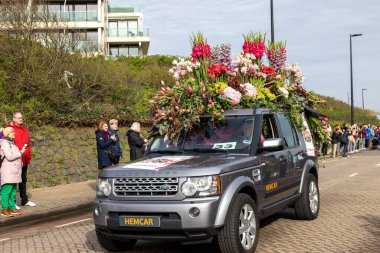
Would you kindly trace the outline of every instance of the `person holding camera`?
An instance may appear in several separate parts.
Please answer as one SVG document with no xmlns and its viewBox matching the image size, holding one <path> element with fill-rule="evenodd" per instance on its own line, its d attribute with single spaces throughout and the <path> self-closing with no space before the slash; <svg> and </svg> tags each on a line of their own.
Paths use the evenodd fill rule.
<svg viewBox="0 0 380 253">
<path fill-rule="evenodd" d="M 19 189 L 21 201 L 21 206 L 27 206 L 34 207 L 37 205 L 28 199 L 26 187 L 27 179 L 27 170 L 31 160 L 31 154 L 30 139 L 28 130 L 24 124 L 23 120 L 23 116 L 21 112 L 16 112 L 13 116 L 13 122 L 6 127 L 12 127 L 15 133 L 14 144 L 18 147 L 20 151 L 26 146 L 26 149 L 21 158 L 22 166 L 22 170 L 21 177 L 22 181 L 19 184 Z"/>
<path fill-rule="evenodd" d="M 2 184 L 1 199 L 2 207 L 1 216 L 6 217 L 10 217 L 23 214 L 17 210 L 15 202 L 15 198 L 17 187 L 17 183 L 22 182 L 21 176 L 22 172 L 22 163 L 21 158 L 25 153 L 27 149 L 26 144 L 21 150 L 14 144 L 15 136 L 15 132 L 12 127 L 8 127 L 3 130 L 3 134 L 4 138 L 1 142 L 0 154 L 2 162 L 1 163 L 1 186 Z"/>
<path fill-rule="evenodd" d="M 115 144 L 116 140 L 116 136 L 114 135 L 110 135 L 108 126 L 104 121 L 99 122 L 98 130 L 95 132 L 96 134 L 97 151 L 98 157 L 98 169 L 102 169 L 113 165 L 113 161 L 108 153 L 111 147 Z"/>
</svg>

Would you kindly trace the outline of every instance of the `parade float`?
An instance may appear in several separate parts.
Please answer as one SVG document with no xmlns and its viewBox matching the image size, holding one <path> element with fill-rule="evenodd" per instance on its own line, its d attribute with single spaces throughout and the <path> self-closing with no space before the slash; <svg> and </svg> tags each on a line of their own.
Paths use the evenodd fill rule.
<svg viewBox="0 0 380 253">
<path fill-rule="evenodd" d="M 325 102 L 312 92 L 306 91 L 302 86 L 305 79 L 300 67 L 296 64 L 286 64 L 287 54 L 285 42 L 266 42 L 265 35 L 252 32 L 245 35 L 241 53 L 237 55 L 236 59 L 232 60 L 230 54 L 231 48 L 227 45 L 221 45 L 212 49 L 202 33 L 191 36 L 192 52 L 190 57 L 186 59 L 180 58 L 172 62 L 173 66 L 168 71 L 173 78 L 173 83 L 165 83 L 161 81 L 162 86 L 158 93 L 150 100 L 152 117 L 156 128 L 156 133 L 171 140 L 176 140 L 181 132 L 196 133 L 199 128 L 200 116 L 205 115 L 211 115 L 214 121 L 220 121 L 224 119 L 223 112 L 230 109 L 245 108 L 251 108 L 258 105 L 280 111 L 287 111 L 290 118 L 303 133 L 305 138 L 313 136 L 317 146 L 328 141 L 329 137 L 326 129 L 328 120 L 316 110 L 315 106 Z M 310 131 L 306 129 L 303 120 L 305 114 L 310 126 Z"/>
</svg>

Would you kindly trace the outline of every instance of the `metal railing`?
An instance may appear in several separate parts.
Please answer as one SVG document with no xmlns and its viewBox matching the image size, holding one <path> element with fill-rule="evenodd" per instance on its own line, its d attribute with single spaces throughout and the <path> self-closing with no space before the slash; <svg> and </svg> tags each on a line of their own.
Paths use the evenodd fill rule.
<svg viewBox="0 0 380 253">
<path fill-rule="evenodd" d="M 121 28 L 109 28 L 108 31 L 108 37 L 149 37 L 149 28 L 137 28 L 133 29 Z"/>
<path fill-rule="evenodd" d="M 48 21 L 67 22 L 94 22 L 98 21 L 98 12 L 41 12 L 36 14 L 36 21 Z"/>
<path fill-rule="evenodd" d="M 108 12 L 111 13 L 133 13 L 140 12 L 140 7 L 136 6 L 110 6 L 109 4 L 108 8 Z"/>
</svg>

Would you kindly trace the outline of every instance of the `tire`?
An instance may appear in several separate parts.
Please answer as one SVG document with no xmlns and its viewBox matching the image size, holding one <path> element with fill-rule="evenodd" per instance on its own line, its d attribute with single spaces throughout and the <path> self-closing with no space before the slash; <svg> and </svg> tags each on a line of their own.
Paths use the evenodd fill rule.
<svg viewBox="0 0 380 253">
<path fill-rule="evenodd" d="M 108 251 L 113 252 L 117 252 L 130 250 L 133 248 L 137 241 L 135 240 L 131 240 L 123 241 L 113 240 L 108 237 L 102 233 L 97 230 L 96 232 L 96 236 L 99 243 L 102 247 Z"/>
<path fill-rule="evenodd" d="M 257 207 L 255 202 L 249 195 L 245 194 L 239 193 L 234 199 L 225 220 L 226 220 L 224 227 L 217 233 L 217 239 L 219 248 L 222 253 L 251 253 L 255 252 L 258 240 L 259 232 L 259 223 Z M 250 238 L 244 241 L 243 238 Z M 245 223 L 241 223 L 241 218 L 242 220 Z"/>
<path fill-rule="evenodd" d="M 305 220 L 312 220 L 317 218 L 319 212 L 320 206 L 320 197 L 319 193 L 318 182 L 313 174 L 308 174 L 308 177 L 300 198 L 297 201 L 294 206 L 295 213 L 298 219 Z"/>
</svg>

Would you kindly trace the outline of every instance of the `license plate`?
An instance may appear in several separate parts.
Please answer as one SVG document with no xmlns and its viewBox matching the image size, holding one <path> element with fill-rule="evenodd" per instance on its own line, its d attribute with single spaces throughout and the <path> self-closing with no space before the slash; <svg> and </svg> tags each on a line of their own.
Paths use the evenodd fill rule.
<svg viewBox="0 0 380 253">
<path fill-rule="evenodd" d="M 120 226 L 133 227 L 160 227 L 160 217 L 156 216 L 120 216 L 119 218 L 119 222 Z"/>
</svg>

